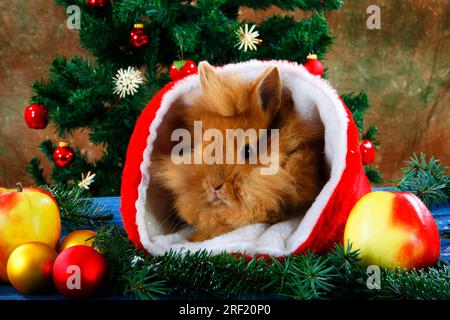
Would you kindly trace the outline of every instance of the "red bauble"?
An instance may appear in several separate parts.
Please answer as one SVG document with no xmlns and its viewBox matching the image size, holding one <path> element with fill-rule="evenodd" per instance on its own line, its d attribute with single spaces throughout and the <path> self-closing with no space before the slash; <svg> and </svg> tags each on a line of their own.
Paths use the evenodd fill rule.
<svg viewBox="0 0 450 320">
<path fill-rule="evenodd" d="M 364 165 L 368 165 L 375 161 L 376 153 L 375 148 L 374 146 L 370 140 L 363 140 L 360 146 L 360 151 L 362 159 L 362 162 Z"/>
<path fill-rule="evenodd" d="M 43 129 L 47 127 L 49 121 L 48 116 L 48 109 L 45 105 L 35 104 L 29 104 L 25 109 L 24 114 L 24 118 L 26 123 L 29 128 L 34 129 Z"/>
<path fill-rule="evenodd" d="M 172 65 L 170 67 L 170 76 L 172 80 L 172 81 L 176 81 L 185 77 L 192 74 L 196 74 L 198 71 L 197 66 L 194 61 L 190 60 L 181 60 L 179 61 L 174 61 Z"/>
<path fill-rule="evenodd" d="M 103 8 L 106 4 L 107 0 L 87 0 L 87 3 L 91 6 L 95 8 Z"/>
<path fill-rule="evenodd" d="M 60 142 L 58 146 L 55 150 L 53 154 L 53 159 L 57 165 L 64 168 L 70 166 L 73 162 L 75 158 L 75 153 L 73 149 L 68 146 L 68 143 L 64 142 Z"/>
<path fill-rule="evenodd" d="M 65 296 L 70 298 L 79 299 L 88 297 L 94 293 L 99 287 L 106 273 L 106 263 L 102 255 L 98 251 L 88 246 L 82 245 L 78 245 L 69 248 L 60 253 L 53 264 L 53 281 L 58 291 Z"/>
<path fill-rule="evenodd" d="M 144 29 L 144 25 L 142 24 L 134 24 L 134 28 L 133 29 L 130 33 L 130 44 L 135 47 L 140 47 L 148 43 L 148 36 L 145 30 Z"/>
<path fill-rule="evenodd" d="M 321 61 L 317 59 L 317 55 L 313 54 L 311 54 L 307 56 L 307 60 L 303 65 L 311 74 L 322 77 L 324 72 L 324 67 Z"/>
</svg>

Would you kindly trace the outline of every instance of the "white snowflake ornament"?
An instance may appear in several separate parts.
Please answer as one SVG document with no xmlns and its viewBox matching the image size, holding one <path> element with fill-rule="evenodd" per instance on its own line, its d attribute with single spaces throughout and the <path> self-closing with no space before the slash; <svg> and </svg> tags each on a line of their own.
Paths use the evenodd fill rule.
<svg viewBox="0 0 450 320">
<path fill-rule="evenodd" d="M 140 71 L 133 67 L 128 67 L 128 69 L 119 69 L 116 75 L 113 79 L 115 82 L 115 86 L 114 93 L 119 95 L 121 99 L 128 95 L 134 95 L 139 87 L 144 81 L 141 75 Z"/>
<path fill-rule="evenodd" d="M 238 43 L 235 45 L 237 46 L 239 50 L 244 50 L 246 53 L 248 49 L 251 50 L 257 50 L 257 45 L 261 44 L 263 40 L 259 39 L 258 40 L 259 32 L 255 30 L 255 25 L 252 25 L 250 29 L 249 28 L 248 24 L 245 24 L 243 28 L 241 25 L 237 31 L 235 31 L 235 32 L 238 37 Z"/>
<path fill-rule="evenodd" d="M 84 189 L 89 190 L 89 186 L 94 182 L 95 174 L 95 173 L 91 175 L 91 174 L 90 170 L 86 175 L 82 174 L 81 176 L 82 180 L 78 183 L 79 188 L 80 188 Z"/>
</svg>

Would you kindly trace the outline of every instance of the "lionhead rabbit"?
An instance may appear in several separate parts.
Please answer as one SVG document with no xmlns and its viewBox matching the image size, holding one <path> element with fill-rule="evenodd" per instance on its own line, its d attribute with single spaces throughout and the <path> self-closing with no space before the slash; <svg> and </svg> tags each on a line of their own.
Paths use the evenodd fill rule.
<svg viewBox="0 0 450 320">
<path fill-rule="evenodd" d="M 248 82 L 232 74 L 219 74 L 209 63 L 202 62 L 199 67 L 199 73 L 201 94 L 192 100 L 192 105 L 184 108 L 183 120 L 185 128 L 194 136 L 195 124 L 201 123 L 203 132 L 213 129 L 216 136 L 208 141 L 203 139 L 200 143 L 193 142 L 193 148 L 183 149 L 183 157 L 194 159 L 194 154 L 208 150 L 214 156 L 223 151 L 222 162 L 203 161 L 199 163 L 179 163 L 167 154 L 154 160 L 152 164 L 155 177 L 173 195 L 173 206 L 180 218 L 194 227 L 195 231 L 190 235 L 189 241 L 202 241 L 225 233 L 246 225 L 257 223 L 275 223 L 294 214 L 302 215 L 315 199 L 322 188 L 325 180 L 323 168 L 323 126 L 315 124 L 311 124 L 302 119 L 295 110 L 290 92 L 283 88 L 278 67 L 268 67 L 254 81 Z M 236 143 L 230 146 L 226 138 L 229 132 L 246 131 L 250 129 L 255 130 L 257 136 L 248 136 L 243 144 Z M 269 164 L 257 158 L 262 150 L 260 143 L 263 138 L 261 132 L 271 132 L 265 136 L 266 153 L 277 162 Z M 261 170 L 275 165 L 276 169 L 268 173 Z M 214 151 L 207 147 L 214 142 Z M 273 133 L 278 133 L 275 145 Z M 250 160 L 243 163 L 237 159 Z M 220 133 L 224 138 L 218 139 Z"/>
</svg>

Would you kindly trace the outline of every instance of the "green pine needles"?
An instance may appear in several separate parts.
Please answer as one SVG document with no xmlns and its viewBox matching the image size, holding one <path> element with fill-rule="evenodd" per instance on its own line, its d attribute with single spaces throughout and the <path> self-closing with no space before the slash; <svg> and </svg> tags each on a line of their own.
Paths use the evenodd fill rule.
<svg viewBox="0 0 450 320">
<path fill-rule="evenodd" d="M 158 299 L 168 295 L 173 298 L 187 298 L 194 299 L 211 298 L 247 298 L 318 299 L 437 299 L 441 300 L 450 299 L 450 270 L 448 265 L 442 263 L 433 268 L 409 271 L 381 269 L 380 289 L 370 289 L 367 285 L 368 275 L 364 266 L 359 263 L 359 253 L 348 247 L 337 246 L 333 251 L 326 255 L 311 253 L 290 256 L 283 259 L 269 258 L 248 258 L 225 253 L 213 255 L 204 251 L 179 253 L 170 252 L 160 257 L 147 255 L 133 246 L 122 229 L 116 226 L 101 229 L 96 239 L 95 244 L 105 257 L 108 263 L 110 281 L 116 284 L 116 290 L 121 293 L 139 299 Z"/>
<path fill-rule="evenodd" d="M 439 160 L 433 157 L 427 162 L 425 154 L 421 153 L 418 157 L 415 153 L 406 164 L 409 165 L 402 169 L 404 175 L 396 188 L 401 191 L 406 191 L 414 193 L 417 196 L 430 208 L 436 206 L 446 205 L 450 204 L 450 175 L 446 172 L 447 166 L 441 164 Z"/>
<path fill-rule="evenodd" d="M 51 66 L 46 81 L 35 81 L 32 87 L 34 92 L 30 102 L 44 104 L 49 108 L 49 117 L 61 139 L 66 139 L 78 130 L 88 129 L 90 141 L 104 152 L 99 160 L 88 159 L 83 150 L 77 150 L 74 164 L 64 169 L 53 164 L 52 153 L 58 141 L 44 141 L 39 148 L 53 165 L 50 179 L 58 184 L 70 184 L 88 171 L 96 174 L 95 182 L 91 186 L 91 193 L 96 196 L 118 195 L 128 142 L 140 112 L 159 89 L 169 82 L 169 67 L 175 60 L 188 59 L 198 62 L 206 60 L 212 64 L 219 65 L 253 59 L 269 60 L 280 59 L 303 63 L 309 53 L 315 53 L 322 60 L 333 40 L 324 12 L 342 7 L 343 0 L 209 0 L 189 1 L 167 0 L 115 0 L 103 8 L 93 8 L 84 0 L 55 0 L 65 8 L 76 4 L 81 10 L 81 28 L 78 32 L 82 47 L 90 51 L 92 59 L 77 56 L 71 59 L 56 57 Z M 243 23 L 255 24 L 251 21 L 240 21 L 239 10 L 241 6 L 257 9 L 265 9 L 275 5 L 285 10 L 299 9 L 312 12 L 306 19 L 296 20 L 288 15 L 271 16 L 260 22 L 256 27 L 263 41 L 256 51 L 243 51 L 236 48 L 237 38 L 235 32 Z M 113 93 L 114 85 L 113 77 L 119 69 L 133 66 L 142 72 L 146 79 L 135 95 L 121 99 Z M 356 95 L 347 95 L 344 99 L 354 113 L 360 130 L 363 130 L 363 114 L 368 107 L 367 97 L 363 93 Z M 149 38 L 148 45 L 136 48 L 129 44 L 129 34 L 135 23 L 143 23 Z M 39 159 L 35 157 L 28 165 L 28 172 L 34 179 L 37 185 L 47 183 Z M 368 175 L 373 182 L 381 182 L 380 175 Z"/>
<path fill-rule="evenodd" d="M 40 187 L 48 191 L 52 194 L 59 206 L 63 231 L 68 233 L 69 232 L 80 229 L 93 229 L 95 230 L 107 224 L 112 219 L 113 215 L 105 208 L 95 203 L 86 191 L 86 190 L 76 187 L 61 185 L 51 186 L 45 185 Z"/>
</svg>

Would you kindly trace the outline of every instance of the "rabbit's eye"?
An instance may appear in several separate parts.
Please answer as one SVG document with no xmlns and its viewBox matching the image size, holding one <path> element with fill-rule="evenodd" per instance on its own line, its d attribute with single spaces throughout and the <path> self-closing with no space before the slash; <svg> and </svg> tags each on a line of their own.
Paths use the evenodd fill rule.
<svg viewBox="0 0 450 320">
<path fill-rule="evenodd" d="M 243 158 L 245 158 L 247 160 L 252 157 L 253 157 L 253 152 L 254 154 L 253 148 L 248 144 L 246 144 L 242 150 L 242 154 Z"/>
</svg>

